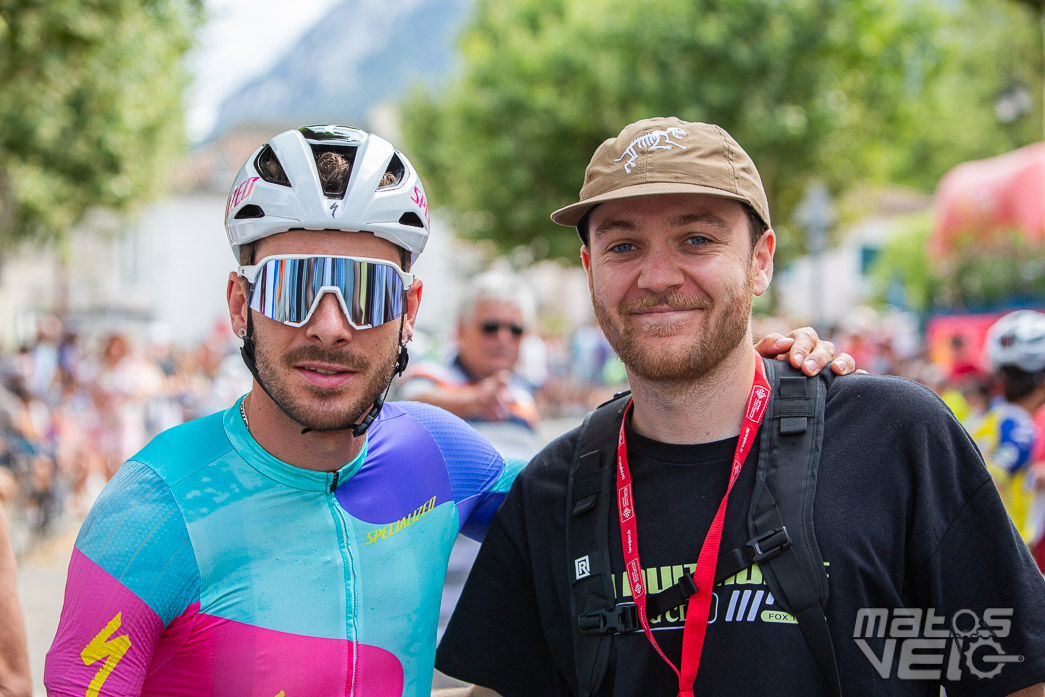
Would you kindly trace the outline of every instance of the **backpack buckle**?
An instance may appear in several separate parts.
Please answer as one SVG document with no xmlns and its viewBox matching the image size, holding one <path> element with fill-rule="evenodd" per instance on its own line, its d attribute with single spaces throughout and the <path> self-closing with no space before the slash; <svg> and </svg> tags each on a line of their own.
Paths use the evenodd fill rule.
<svg viewBox="0 0 1045 697">
<path fill-rule="evenodd" d="M 785 525 L 781 527 L 758 536 L 749 541 L 747 545 L 754 553 L 750 562 L 757 563 L 774 558 L 782 552 L 791 547 L 792 543 Z"/>
<path fill-rule="evenodd" d="M 578 627 L 583 634 L 607 634 L 633 632 L 640 626 L 636 605 L 621 605 L 609 610 L 602 609 L 594 610 L 581 614 L 578 618 Z"/>
</svg>

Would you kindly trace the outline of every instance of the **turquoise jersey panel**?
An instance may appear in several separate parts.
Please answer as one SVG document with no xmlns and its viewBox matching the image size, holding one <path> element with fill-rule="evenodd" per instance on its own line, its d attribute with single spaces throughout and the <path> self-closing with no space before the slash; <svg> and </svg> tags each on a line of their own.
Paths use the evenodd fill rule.
<svg viewBox="0 0 1045 697">
<path fill-rule="evenodd" d="M 185 515 L 202 578 L 201 611 L 228 619 L 283 632 L 335 639 L 346 639 L 345 570 L 337 542 L 337 523 L 327 506 L 331 474 L 306 470 L 283 463 L 260 448 L 247 432 L 238 413 L 230 410 L 216 426 L 234 448 L 194 478 L 183 480 L 172 489 Z M 364 462 L 366 448 L 338 473 L 347 478 Z M 287 592 L 307 587 L 308 593 Z M 249 595 L 239 590 L 250 589 Z"/>
<path fill-rule="evenodd" d="M 239 417 L 238 407 L 164 432 L 124 467 L 102 495 L 78 538 L 60 630 L 48 659 L 45 681 L 54 694 L 83 694 L 88 682 L 103 681 L 99 694 L 232 695 L 364 695 L 368 697 L 421 696 L 430 692 L 441 585 L 453 540 L 463 527 L 472 527 L 480 537 L 516 473 L 477 433 L 457 418 L 427 405 L 387 404 L 369 431 L 362 453 L 335 473 L 309 471 L 281 462 L 258 446 Z M 123 646 L 120 632 L 128 632 L 131 650 L 103 676 L 101 663 L 87 663 L 85 647 Z M 99 607 L 97 596 L 121 599 Z M 131 611 L 139 602 L 152 612 Z"/>
<path fill-rule="evenodd" d="M 189 605 L 199 599 L 200 576 L 185 522 L 167 484 L 154 470 L 139 462 L 131 460 L 123 466 L 104 489 L 82 525 L 75 545 L 79 551 L 108 572 L 149 606 L 166 625 Z"/>
</svg>

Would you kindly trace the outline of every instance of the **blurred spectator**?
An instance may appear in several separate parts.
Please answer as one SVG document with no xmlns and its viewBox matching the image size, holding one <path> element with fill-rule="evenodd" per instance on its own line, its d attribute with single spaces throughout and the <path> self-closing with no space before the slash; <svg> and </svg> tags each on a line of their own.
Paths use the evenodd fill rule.
<svg viewBox="0 0 1045 697">
<path fill-rule="evenodd" d="M 607 364 L 616 359 L 614 352 L 599 327 L 592 322 L 575 329 L 570 346 L 570 373 L 575 387 L 581 395 L 583 407 L 582 414 L 611 396 L 614 390 L 606 388 Z"/>
<path fill-rule="evenodd" d="M 976 426 L 969 429 L 980 448 L 1014 524 L 1026 542 L 1033 546 L 1040 540 L 1045 524 L 1040 507 L 1036 506 L 1037 488 L 1031 466 L 1038 434 L 1033 418 L 1034 412 L 1045 404 L 1045 314 L 1022 309 L 1002 317 L 988 331 L 986 342 L 988 357 L 997 374 L 1003 392 Z"/>
<path fill-rule="evenodd" d="M 964 335 L 955 333 L 950 339 L 950 347 L 952 359 L 952 364 L 949 379 L 952 383 L 959 383 L 967 378 L 982 375 L 977 359 L 969 349 Z"/>
<path fill-rule="evenodd" d="M 57 377 L 59 373 L 60 353 L 59 342 L 62 334 L 61 323 L 56 317 L 48 315 L 41 318 L 38 323 L 36 344 L 27 351 L 29 359 L 25 374 L 27 391 L 33 396 L 51 403 L 57 396 L 54 390 Z"/>
<path fill-rule="evenodd" d="M 49 531 L 57 518 L 66 510 L 81 519 L 119 463 L 142 447 L 148 438 L 169 427 L 207 413 L 218 390 L 224 405 L 228 393 L 241 394 L 249 387 L 249 376 L 223 334 L 187 351 L 179 351 L 171 341 L 171 332 L 156 324 L 149 329 L 146 353 L 136 353 L 129 338 L 120 332 L 105 335 L 98 350 L 88 350 L 78 331 L 64 327 L 55 317 L 41 319 L 33 343 L 23 345 L 15 355 L 0 353 L 0 503 L 9 510 L 16 551 L 20 554 Z"/>
<path fill-rule="evenodd" d="M 157 366 L 140 359 L 132 354 L 129 339 L 122 334 L 114 333 L 107 338 L 100 358 L 91 377 L 92 392 L 98 413 L 98 443 L 105 458 L 110 478 L 120 465 L 148 441 L 148 431 L 146 427 L 146 404 L 150 395 L 158 394 L 163 381 L 162 373 Z"/>
<path fill-rule="evenodd" d="M 528 460 L 539 448 L 536 430 L 538 416 L 532 385 L 520 377 L 516 371 L 524 334 L 533 327 L 535 319 L 535 301 L 519 277 L 500 272 L 490 272 L 474 278 L 465 289 L 456 330 L 456 352 L 446 364 L 427 362 L 409 367 L 397 390 L 398 398 L 425 402 L 439 406 L 463 418 L 484 434 L 503 455 Z"/>
</svg>

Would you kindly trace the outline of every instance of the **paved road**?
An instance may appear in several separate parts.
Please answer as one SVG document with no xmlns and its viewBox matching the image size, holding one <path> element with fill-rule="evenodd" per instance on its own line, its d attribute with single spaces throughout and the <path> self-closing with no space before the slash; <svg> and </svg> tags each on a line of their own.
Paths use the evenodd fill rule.
<svg viewBox="0 0 1045 697">
<path fill-rule="evenodd" d="M 78 527 L 78 521 L 67 521 L 59 526 L 59 531 L 49 540 L 35 548 L 21 560 L 18 571 L 20 600 L 26 617 L 32 675 L 35 684 L 34 697 L 44 697 L 43 672 L 45 655 L 56 632 L 62 605 L 67 568 Z M 572 428 L 580 420 L 576 419 L 558 419 L 543 422 L 540 429 L 542 440 L 546 442 Z M 449 686 L 457 683 L 439 674 L 436 679 L 437 686 Z"/>
</svg>

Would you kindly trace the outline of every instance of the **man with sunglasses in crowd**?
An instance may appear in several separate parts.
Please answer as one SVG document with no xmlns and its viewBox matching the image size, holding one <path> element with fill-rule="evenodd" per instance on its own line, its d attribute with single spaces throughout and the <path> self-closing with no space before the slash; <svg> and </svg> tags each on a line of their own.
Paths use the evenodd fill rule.
<svg viewBox="0 0 1045 697">
<path fill-rule="evenodd" d="M 423 286 L 408 270 L 429 235 L 429 210 L 423 187 L 407 158 L 379 137 L 351 127 L 317 126 L 282 132 L 255 152 L 238 173 L 226 210 L 226 229 L 240 268 L 228 278 L 227 295 L 233 330 L 243 339 L 243 357 L 255 380 L 252 390 L 226 411 L 163 432 L 121 467 L 92 508 L 75 543 L 59 628 L 46 662 L 45 679 L 49 695 L 238 695 L 298 697 L 426 695 L 431 685 L 440 590 L 448 554 L 458 531 L 480 538 L 522 463 L 510 464 L 462 420 L 438 408 L 415 402 L 383 404 L 390 380 L 404 368 Z M 794 349 L 826 362 L 808 334 L 800 334 Z M 777 337 L 761 347 L 770 352 L 787 350 L 792 341 Z"/>
<path fill-rule="evenodd" d="M 524 334 L 534 324 L 536 311 L 533 297 L 520 278 L 508 273 L 493 271 L 479 275 L 466 284 L 462 294 L 456 333 L 456 352 L 446 364 L 428 361 L 410 367 L 397 390 L 397 397 L 434 404 L 464 419 L 492 442 L 503 455 L 528 460 L 540 449 L 536 429 L 539 418 L 532 386 L 516 373 Z"/>
</svg>

